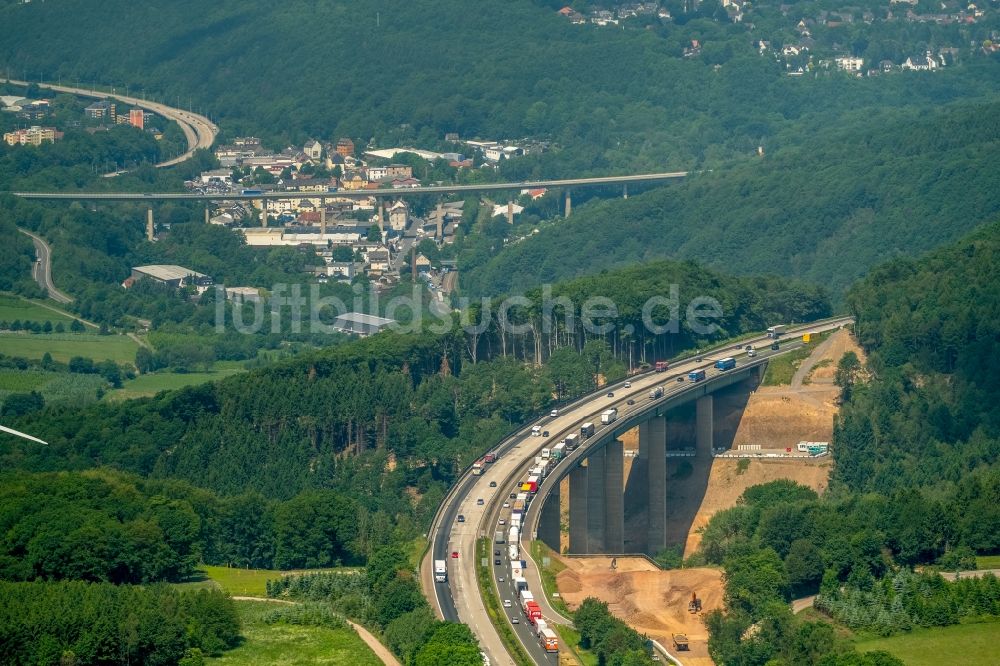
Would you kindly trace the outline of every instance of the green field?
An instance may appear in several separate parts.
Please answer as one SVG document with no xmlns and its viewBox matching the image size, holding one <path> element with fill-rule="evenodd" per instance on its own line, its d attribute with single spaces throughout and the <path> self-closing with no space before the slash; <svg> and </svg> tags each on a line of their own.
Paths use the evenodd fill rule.
<svg viewBox="0 0 1000 666">
<path fill-rule="evenodd" d="M 263 621 L 264 615 L 275 607 L 269 602 L 237 601 L 237 605 L 243 625 L 241 633 L 245 641 L 241 645 L 219 657 L 206 659 L 206 663 L 219 666 L 269 666 L 274 664 L 311 666 L 315 664 L 373 666 L 381 666 L 381 662 L 356 633 L 350 628 L 342 629 L 284 624 L 268 624 Z"/>
<path fill-rule="evenodd" d="M 359 569 L 350 567 L 342 567 L 335 569 L 319 569 L 293 572 L 272 570 L 252 569 L 244 569 L 229 567 L 203 565 L 198 570 L 200 575 L 194 579 L 177 585 L 185 589 L 215 587 L 220 588 L 233 596 L 247 596 L 266 597 L 266 581 L 277 579 L 290 573 L 340 572 L 347 574 L 355 574 Z"/>
<path fill-rule="evenodd" d="M 71 315 L 54 311 L 22 297 L 0 294 L 0 321 L 12 322 L 16 320 L 25 321 L 35 321 L 42 323 L 49 320 L 54 326 L 58 321 L 68 325 L 74 319 Z"/>
<path fill-rule="evenodd" d="M 991 555 L 987 556 L 977 556 L 976 560 L 978 569 L 1000 569 L 1000 555 Z"/>
<path fill-rule="evenodd" d="M 214 364 L 213 370 L 206 372 L 179 373 L 164 371 L 142 375 L 125 382 L 122 388 L 108 393 L 106 399 L 113 400 L 127 399 L 154 395 L 160 391 L 177 389 L 207 382 L 219 380 L 244 371 L 243 361 L 219 361 Z"/>
<path fill-rule="evenodd" d="M 39 389 L 54 379 L 59 373 L 27 370 L 0 370 L 0 391 L 7 392 L 27 392 Z"/>
<path fill-rule="evenodd" d="M 896 656 L 909 666 L 938 666 L 942 664 L 961 664 L 965 666 L 993 666 L 998 663 L 998 644 L 1000 640 L 1000 622 L 955 625 L 950 627 L 923 629 L 888 638 L 859 641 L 856 645 L 859 651 L 883 650 Z"/>
<path fill-rule="evenodd" d="M 111 360 L 120 363 L 133 363 L 138 344 L 129 337 L 121 335 L 101 335 L 81 333 L 51 334 L 27 334 L 7 332 L 0 332 L 0 347 L 4 354 L 29 358 L 42 358 L 47 351 L 54 360 L 64 362 L 75 356 L 89 357 L 95 361 Z"/>
</svg>

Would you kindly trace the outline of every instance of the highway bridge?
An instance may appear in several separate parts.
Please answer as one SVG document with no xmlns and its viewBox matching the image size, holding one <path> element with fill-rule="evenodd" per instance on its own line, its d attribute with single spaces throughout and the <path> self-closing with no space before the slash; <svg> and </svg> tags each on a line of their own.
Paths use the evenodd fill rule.
<svg viewBox="0 0 1000 666">
<path fill-rule="evenodd" d="M 510 191 L 526 189 L 573 188 L 655 182 L 681 179 L 687 176 L 689 171 L 669 172 L 626 175 L 495 183 L 438 185 L 422 187 L 370 190 L 347 190 L 341 189 L 325 192 L 310 192 L 287 191 L 274 192 L 246 191 L 212 194 L 180 192 L 143 193 L 115 192 L 8 192 L 16 196 L 27 199 L 43 200 L 96 201 L 200 201 L 239 200 L 262 201 L 300 199 L 369 198 L 402 198 L 436 194 L 445 194 L 469 192 Z"/>
<path fill-rule="evenodd" d="M 184 134 L 188 144 L 188 149 L 180 155 L 156 164 L 157 168 L 169 167 L 189 159 L 197 149 L 211 147 L 219 131 L 218 127 L 206 117 L 199 114 L 152 101 L 131 96 L 48 83 L 35 83 L 38 87 L 56 92 L 99 99 L 109 99 L 153 112 L 177 123 Z M 29 86 L 31 82 L 12 79 L 0 79 L 0 81 L 20 86 Z M 111 178 L 125 172 L 124 171 L 116 171 L 104 175 Z"/>
<path fill-rule="evenodd" d="M 754 359 L 728 345 L 675 363 L 667 373 L 648 373 L 607 387 L 562 407 L 557 417 L 547 417 L 523 427 L 492 449 L 500 458 L 477 477 L 468 470 L 453 487 L 438 510 L 429 534 L 431 546 L 422 566 L 422 583 L 432 605 L 443 619 L 468 623 L 493 665 L 514 663 L 489 618 L 476 581 L 475 543 L 478 538 L 487 537 L 491 545 L 488 555 L 494 589 L 500 600 L 511 600 L 511 607 L 504 610 L 515 634 L 536 664 L 558 664 L 557 656 L 543 652 L 520 611 L 515 590 L 511 586 L 506 546 L 493 546 L 493 537 L 501 519 L 509 523 L 510 509 L 503 506 L 529 471 L 542 448 L 550 447 L 588 422 L 595 423 L 596 432 L 552 469 L 525 513 L 520 540 L 520 556 L 528 562 L 525 576 L 546 620 L 567 623 L 544 596 L 537 564 L 530 556 L 530 543 L 535 537 L 559 550 L 559 480 L 569 475 L 571 491 L 569 523 L 570 553 L 624 554 L 622 443 L 616 438 L 633 427 L 639 426 L 639 461 L 647 466 L 648 521 L 647 550 L 657 551 L 666 538 L 666 410 L 686 402 L 696 403 L 697 456 L 710 455 L 713 447 L 713 393 L 762 372 L 769 358 L 801 347 L 801 332 L 833 330 L 853 321 L 847 316 L 790 328 L 777 351 L 768 349 L 769 338 L 762 335 L 740 342 L 762 347 Z M 434 583 L 431 571 L 434 559 L 446 559 L 449 569 L 448 584 Z M 737 368 L 725 371 L 715 370 L 714 361 L 727 355 L 737 358 Z M 602 427 L 599 413 L 612 407 L 619 409 L 618 420 Z M 706 370 L 705 381 L 677 381 L 696 369 Z M 534 424 L 549 431 L 549 437 L 531 437 Z M 664 386 L 664 397 L 650 400 L 650 388 Z M 500 550 L 500 566 L 495 565 L 494 547 Z"/>
</svg>

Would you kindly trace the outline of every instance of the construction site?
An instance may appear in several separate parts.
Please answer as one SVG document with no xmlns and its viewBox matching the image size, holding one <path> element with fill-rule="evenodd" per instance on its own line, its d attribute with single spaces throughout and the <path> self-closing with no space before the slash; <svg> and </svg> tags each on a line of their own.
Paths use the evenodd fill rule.
<svg viewBox="0 0 1000 666">
<path fill-rule="evenodd" d="M 681 407 L 668 417 L 667 544 L 689 557 L 699 549 L 702 530 L 716 512 L 732 507 L 748 487 L 780 479 L 792 480 L 822 493 L 826 489 L 833 462 L 829 456 L 794 455 L 800 442 L 830 442 L 840 389 L 833 383 L 837 363 L 848 350 L 863 358 L 863 354 L 847 330 L 839 330 L 817 345 L 809 356 L 797 363 L 790 382 L 784 384 L 739 386 L 717 397 L 716 456 L 687 456 L 682 452 L 694 438 L 693 409 Z M 615 558 L 594 556 L 559 557 L 566 568 L 557 575 L 558 591 L 571 609 L 590 596 L 607 602 L 612 612 L 637 630 L 662 644 L 681 658 L 685 666 L 706 666 L 713 663 L 707 649 L 708 634 L 702 619 L 705 613 L 723 607 L 722 569 L 712 568 L 659 569 L 646 555 Z M 641 487 L 643 467 L 637 464 L 638 436 L 636 429 L 620 437 L 624 445 L 625 511 L 625 552 L 644 553 L 647 516 L 641 492 L 630 497 L 629 485 Z M 567 522 L 569 483 L 561 485 L 563 524 Z M 720 452 L 753 449 L 754 457 L 719 457 Z M 682 453 L 670 457 L 669 446 Z M 565 553 L 568 538 L 564 532 L 562 544 Z"/>
</svg>

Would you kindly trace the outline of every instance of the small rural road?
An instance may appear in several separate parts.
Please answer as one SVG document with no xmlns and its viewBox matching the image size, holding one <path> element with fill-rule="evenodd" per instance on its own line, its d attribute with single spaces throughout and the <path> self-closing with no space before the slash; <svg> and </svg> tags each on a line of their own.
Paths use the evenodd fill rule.
<svg viewBox="0 0 1000 666">
<path fill-rule="evenodd" d="M 1000 569 L 983 569 L 977 570 L 962 571 L 957 573 L 951 572 L 941 572 L 941 576 L 947 580 L 952 581 L 963 578 L 979 578 L 989 574 L 1000 577 Z"/>
<path fill-rule="evenodd" d="M 177 123 L 183 131 L 188 144 L 188 150 L 178 156 L 156 164 L 157 168 L 169 167 L 189 159 L 197 149 L 211 147 L 219 131 L 218 127 L 205 116 L 155 102 L 128 96 L 53 84 L 37 83 L 38 87 L 58 92 L 99 99 L 112 99 L 153 112 Z M 29 86 L 30 82 L 11 79 L 0 79 L 0 82 L 5 82 L 20 86 Z M 105 177 L 114 177 L 125 171 L 117 171 L 105 175 Z"/>
<path fill-rule="evenodd" d="M 790 383 L 791 389 L 801 389 L 808 375 L 824 356 L 829 347 L 833 344 L 833 334 L 816 347 L 812 354 L 806 359 L 801 364 L 794 374 Z"/>
<path fill-rule="evenodd" d="M 19 227 L 18 230 L 31 238 L 34 244 L 38 260 L 32 267 L 32 275 L 35 280 L 48 294 L 51 299 L 63 304 L 71 303 L 73 299 L 56 288 L 51 278 L 51 249 L 44 239 L 33 233 Z"/>
<path fill-rule="evenodd" d="M 360 637 L 386 666 L 402 666 L 396 657 L 370 632 L 360 625 L 344 618 L 347 623 L 357 632 Z M 289 605 L 296 605 L 298 602 L 286 600 L 267 598 L 248 596 L 233 596 L 231 599 L 241 601 L 251 601 Z"/>
<path fill-rule="evenodd" d="M 795 599 L 791 602 L 792 612 L 796 614 L 805 609 L 813 606 L 817 595 L 811 595 L 803 598 Z"/>
</svg>

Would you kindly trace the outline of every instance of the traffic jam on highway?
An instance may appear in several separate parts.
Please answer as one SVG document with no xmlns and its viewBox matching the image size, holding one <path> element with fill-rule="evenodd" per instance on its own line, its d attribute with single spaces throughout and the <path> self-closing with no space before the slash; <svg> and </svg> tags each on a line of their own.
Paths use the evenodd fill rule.
<svg viewBox="0 0 1000 666">
<path fill-rule="evenodd" d="M 625 381 L 614 389 L 629 391 L 616 399 L 614 390 L 606 390 L 605 397 L 613 400 L 584 420 L 583 415 L 568 428 L 553 429 L 562 412 L 554 408 L 544 420 L 532 427 L 521 442 L 528 445 L 530 453 L 517 467 L 512 485 L 491 480 L 488 487 L 497 499 L 489 501 L 498 511 L 485 514 L 491 522 L 482 525 L 483 530 L 493 529 L 492 549 L 493 575 L 503 606 L 523 641 L 527 631 L 543 652 L 553 655 L 559 653 L 559 640 L 550 620 L 546 620 L 535 595 L 544 595 L 540 590 L 531 591 L 525 574 L 528 558 L 522 548 L 521 537 L 526 531 L 525 516 L 540 488 L 559 463 L 591 438 L 604 436 L 603 429 L 611 427 L 623 416 L 628 418 L 633 412 L 646 409 L 649 403 L 680 392 L 683 385 L 700 382 L 737 367 L 735 356 L 744 354 L 748 361 L 757 357 L 757 349 L 751 344 L 735 345 L 733 355 L 719 358 L 719 348 L 711 352 L 712 358 L 697 356 L 691 360 L 706 365 L 659 381 L 643 382 L 634 388 L 631 381 Z M 459 552 L 450 548 L 442 555 L 450 558 L 434 560 L 434 580 L 438 583 L 447 583 L 449 564 L 458 565 Z M 495 449 L 474 463 L 471 474 L 476 477 L 482 476 L 498 459 L 500 449 Z M 772 353 L 779 350 L 778 338 L 786 332 L 785 325 L 768 328 L 766 341 Z M 527 442 L 535 438 L 545 439 L 561 437 L 553 446 L 532 446 Z M 671 366 L 665 361 L 656 361 L 651 376 L 667 372 Z M 455 517 L 455 523 L 465 523 L 466 517 L 460 513 Z M 484 500 L 480 495 L 475 502 L 476 508 L 483 507 Z M 809 342 L 811 332 L 802 336 L 803 342 Z M 639 400 L 642 404 L 630 409 Z"/>
</svg>

